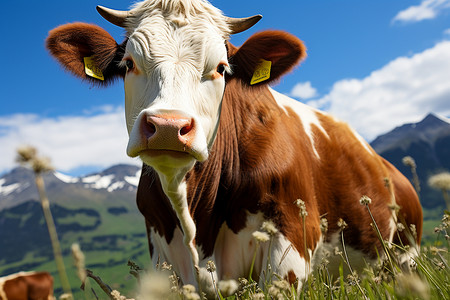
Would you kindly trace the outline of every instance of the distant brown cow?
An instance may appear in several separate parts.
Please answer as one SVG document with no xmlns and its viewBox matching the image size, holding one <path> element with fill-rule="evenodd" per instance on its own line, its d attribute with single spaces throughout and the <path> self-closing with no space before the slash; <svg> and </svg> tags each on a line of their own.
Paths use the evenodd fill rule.
<svg viewBox="0 0 450 300">
<path fill-rule="evenodd" d="M 53 278 L 48 272 L 21 272 L 9 275 L 4 277 L 0 277 L 0 300 L 47 300 L 54 299 L 53 294 Z"/>
</svg>

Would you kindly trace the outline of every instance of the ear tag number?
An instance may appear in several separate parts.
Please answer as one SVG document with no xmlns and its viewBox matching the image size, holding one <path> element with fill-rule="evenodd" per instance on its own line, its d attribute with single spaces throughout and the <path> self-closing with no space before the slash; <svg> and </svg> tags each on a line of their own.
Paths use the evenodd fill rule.
<svg viewBox="0 0 450 300">
<path fill-rule="evenodd" d="M 101 69 L 96 66 L 92 56 L 90 57 L 84 57 L 85 71 L 86 74 L 91 77 L 99 79 L 103 81 L 104 79 L 103 73 L 102 73 Z"/>
<path fill-rule="evenodd" d="M 270 74 L 272 62 L 261 59 L 260 63 L 256 68 L 250 83 L 252 85 L 259 83 L 266 80 L 270 78 Z"/>
</svg>

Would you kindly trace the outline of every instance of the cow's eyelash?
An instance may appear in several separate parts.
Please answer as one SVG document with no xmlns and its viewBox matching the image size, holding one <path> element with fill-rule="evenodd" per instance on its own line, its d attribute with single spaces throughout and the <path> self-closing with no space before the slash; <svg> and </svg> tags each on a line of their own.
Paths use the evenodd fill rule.
<svg viewBox="0 0 450 300">
<path fill-rule="evenodd" d="M 226 73 L 227 74 L 232 74 L 232 71 L 228 63 L 224 62 L 221 62 L 213 69 L 215 73 L 216 72 L 220 73 L 222 75 Z M 223 68 L 223 70 L 222 72 L 218 72 L 220 71 L 219 68 Z"/>
<path fill-rule="evenodd" d="M 119 64 L 120 67 L 127 68 L 128 71 L 131 71 L 135 69 L 135 64 L 132 58 L 128 56 L 126 58 L 125 56 Z"/>
</svg>

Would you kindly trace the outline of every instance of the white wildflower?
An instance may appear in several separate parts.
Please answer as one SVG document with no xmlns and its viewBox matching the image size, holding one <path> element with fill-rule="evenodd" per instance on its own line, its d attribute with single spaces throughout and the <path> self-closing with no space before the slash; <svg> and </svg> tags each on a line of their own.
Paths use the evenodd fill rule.
<svg viewBox="0 0 450 300">
<path fill-rule="evenodd" d="M 359 201 L 361 205 L 366 205 L 364 206 L 370 205 L 372 201 L 371 198 L 366 195 L 363 195 L 360 199 Z"/>
<path fill-rule="evenodd" d="M 450 173 L 446 172 L 442 172 L 444 173 L 441 173 L 431 176 L 428 181 L 429 186 L 430 186 L 436 189 L 445 190 L 450 190 Z"/>
<path fill-rule="evenodd" d="M 270 236 L 265 232 L 258 231 L 254 231 L 252 234 L 255 239 L 259 242 L 266 242 L 270 240 Z"/>
<path fill-rule="evenodd" d="M 219 281 L 218 286 L 219 290 L 220 290 L 222 295 L 226 297 L 233 295 L 238 289 L 239 287 L 238 281 L 230 279 L 232 280 L 225 280 Z"/>
<path fill-rule="evenodd" d="M 216 267 L 213 261 L 212 262 L 211 260 L 206 263 L 206 268 L 208 272 L 212 273 L 216 271 Z"/>
<path fill-rule="evenodd" d="M 306 205 L 304 201 L 300 199 L 298 199 L 294 202 L 300 209 L 299 215 L 302 217 L 306 217 L 308 214 L 306 209 Z"/>
<path fill-rule="evenodd" d="M 406 166 L 408 166 L 412 168 L 416 168 L 416 164 L 414 159 L 410 156 L 405 156 L 404 158 L 403 156 L 402 163 Z"/>
<path fill-rule="evenodd" d="M 337 223 L 338 227 L 342 230 L 346 228 L 348 226 L 346 222 L 341 218 L 339 218 Z"/>
<path fill-rule="evenodd" d="M 266 232 L 270 235 L 273 235 L 277 233 L 278 231 L 278 230 L 273 222 L 269 220 L 270 221 L 264 221 L 262 224 L 261 229 Z"/>
</svg>

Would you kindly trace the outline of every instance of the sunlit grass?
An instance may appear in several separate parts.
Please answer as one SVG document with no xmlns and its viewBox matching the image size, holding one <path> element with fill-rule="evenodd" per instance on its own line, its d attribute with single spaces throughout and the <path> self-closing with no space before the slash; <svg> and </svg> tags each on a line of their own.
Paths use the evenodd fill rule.
<svg viewBox="0 0 450 300">
<path fill-rule="evenodd" d="M 334 277 L 328 268 L 329 264 L 326 256 L 305 281 L 301 283 L 302 288 L 298 291 L 295 287 L 298 283 L 291 285 L 279 275 L 273 272 L 268 260 L 265 267 L 265 281 L 261 286 L 253 280 L 253 262 L 247 277 L 217 282 L 213 275 L 215 267 L 214 262 L 208 262 L 207 269 L 212 277 L 216 299 L 334 299 L 447 299 L 450 294 L 449 247 L 449 238 L 450 214 L 446 210 L 439 225 L 434 228 L 434 242 L 430 245 L 425 246 L 406 262 L 400 260 L 401 254 L 411 252 L 413 246 L 405 244 L 395 245 L 383 239 L 370 210 L 371 199 L 362 195 L 360 203 L 365 206 L 372 220 L 371 226 L 376 233 L 382 246 L 381 257 L 376 265 L 367 265 L 365 269 L 358 272 L 352 269 L 352 263 L 348 257 L 343 233 L 348 225 L 341 218 L 338 223 L 342 250 L 328 254 L 340 257 L 339 276 Z M 202 298 L 192 285 L 181 285 L 178 277 L 170 265 L 164 262 L 148 271 L 132 262 L 128 262 L 129 274 L 124 271 L 126 266 L 114 267 L 116 283 L 131 275 L 135 277 L 136 289 L 130 296 L 138 300 L 157 299 L 198 299 Z M 107 299 L 123 300 L 132 299 L 120 294 L 121 284 L 109 285 L 101 280 L 100 276 L 84 269 L 85 264 L 89 261 L 89 257 L 85 258 L 78 245 L 73 245 L 72 250 L 75 260 L 76 270 L 68 275 L 72 279 L 77 276 L 85 288 L 81 296 L 85 299 Z M 62 257 L 56 235 L 51 233 L 55 230 L 49 209 L 41 174 L 47 168 L 44 161 L 35 159 L 37 152 L 30 151 L 19 153 L 21 161 L 30 163 L 35 172 L 38 186 L 53 246 L 55 250 L 55 260 L 60 271 L 68 264 L 67 257 Z M 269 243 L 269 253 L 273 238 L 278 232 L 272 223 L 265 222 L 260 231 L 256 231 L 253 235 L 258 246 L 262 243 Z M 305 203 L 299 199 L 295 202 L 299 208 L 299 221 L 303 227 L 303 233 L 306 234 L 306 219 L 307 213 Z M 397 225 L 410 236 L 409 240 L 414 240 L 415 228 L 405 224 Z M 67 292 L 59 299 L 70 299 L 70 288 L 63 288 Z M 326 231 L 327 224 L 326 219 L 321 218 L 321 231 Z M 63 274 L 60 278 L 64 287 L 68 281 Z M 344 274 L 344 268 L 350 270 L 349 274 Z M 419 182 L 415 182 L 416 189 L 420 188 Z M 415 166 L 410 160 L 407 165 Z M 122 246 L 129 244 L 124 241 Z M 448 196 L 443 191 L 443 197 Z M 308 253 L 305 243 L 305 253 Z M 107 273 L 112 271 L 109 267 Z"/>
</svg>

